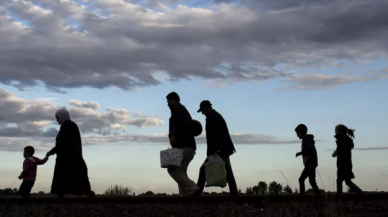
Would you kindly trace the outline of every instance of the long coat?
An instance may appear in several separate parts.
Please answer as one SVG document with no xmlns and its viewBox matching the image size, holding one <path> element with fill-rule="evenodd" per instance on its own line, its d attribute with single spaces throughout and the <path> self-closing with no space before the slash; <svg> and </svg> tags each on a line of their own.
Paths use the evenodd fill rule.
<svg viewBox="0 0 388 217">
<path fill-rule="evenodd" d="M 218 151 L 220 151 L 222 155 L 229 156 L 236 152 L 235 148 L 230 135 L 226 122 L 222 116 L 216 111 L 214 110 L 208 114 L 206 120 L 206 128 L 207 150 L 207 156 L 214 155 Z"/>
<path fill-rule="evenodd" d="M 337 155 L 337 176 L 338 178 L 347 179 L 351 179 L 355 178 L 355 176 L 352 170 L 353 165 L 352 164 L 352 156 L 351 151 L 354 147 L 354 145 L 353 141 L 349 136 L 345 135 L 338 135 L 334 137 L 338 140 L 336 140 L 337 147 L 336 151 Z"/>
<path fill-rule="evenodd" d="M 82 155 L 82 145 L 80 133 L 77 124 L 70 120 L 67 120 L 61 125 L 60 130 L 56 138 L 56 146 L 48 153 L 52 154 L 56 154 L 57 156 L 51 190 L 52 194 L 62 195 L 67 194 L 80 195 L 89 193 L 91 190 L 88 174 L 88 170 Z"/>
</svg>

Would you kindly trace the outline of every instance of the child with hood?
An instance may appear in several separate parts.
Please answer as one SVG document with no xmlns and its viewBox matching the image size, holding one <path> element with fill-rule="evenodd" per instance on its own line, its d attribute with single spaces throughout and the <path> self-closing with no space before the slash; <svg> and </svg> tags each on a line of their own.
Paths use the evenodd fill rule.
<svg viewBox="0 0 388 217">
<path fill-rule="evenodd" d="M 301 156 L 302 154 L 303 162 L 305 167 L 299 179 L 300 190 L 300 195 L 305 195 L 305 180 L 308 178 L 314 194 L 320 194 L 320 190 L 317 185 L 316 180 L 316 169 L 318 165 L 318 161 L 317 152 L 315 145 L 314 136 L 311 134 L 307 134 L 308 130 L 307 126 L 303 124 L 299 124 L 295 129 L 296 135 L 297 133 L 298 138 L 302 140 L 301 152 L 296 153 L 296 157 Z"/>
<path fill-rule="evenodd" d="M 23 163 L 23 170 L 19 177 L 17 178 L 22 179 L 23 179 L 23 181 L 19 189 L 19 194 L 23 197 L 25 198 L 30 197 L 30 193 L 35 182 L 37 174 L 37 165 L 42 165 L 46 163 L 48 159 L 48 157 L 46 157 L 42 160 L 33 156 L 35 152 L 34 148 L 32 146 L 28 146 L 24 148 L 24 152 L 23 154 L 25 159 Z"/>
</svg>

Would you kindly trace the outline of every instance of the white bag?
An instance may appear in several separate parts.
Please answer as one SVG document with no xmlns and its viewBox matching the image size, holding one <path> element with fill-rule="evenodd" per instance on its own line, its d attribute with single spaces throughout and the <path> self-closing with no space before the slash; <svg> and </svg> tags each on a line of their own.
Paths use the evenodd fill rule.
<svg viewBox="0 0 388 217">
<path fill-rule="evenodd" d="M 182 161 L 183 157 L 183 150 L 181 149 L 176 148 L 173 148 L 161 151 L 160 150 L 160 154 L 161 166 L 163 168 L 168 168 L 175 167 L 180 168 L 181 166 Z"/>
</svg>

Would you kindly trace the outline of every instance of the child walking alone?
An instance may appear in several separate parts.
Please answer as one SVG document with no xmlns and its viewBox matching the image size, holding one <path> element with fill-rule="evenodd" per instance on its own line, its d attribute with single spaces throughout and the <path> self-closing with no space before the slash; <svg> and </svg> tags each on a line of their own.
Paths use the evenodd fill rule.
<svg viewBox="0 0 388 217">
<path fill-rule="evenodd" d="M 35 182 L 37 173 L 37 165 L 42 165 L 46 163 L 48 159 L 48 157 L 46 157 L 42 160 L 33 156 L 35 152 L 34 148 L 32 146 L 28 146 L 24 148 L 24 152 L 23 154 L 25 159 L 23 163 L 23 170 L 19 177 L 17 178 L 22 179 L 23 179 L 23 181 L 19 189 L 19 194 L 23 197 L 25 198 L 30 197 L 30 193 Z"/>
<path fill-rule="evenodd" d="M 342 186 L 344 181 L 351 191 L 358 193 L 362 193 L 362 190 L 355 184 L 350 180 L 355 178 L 354 174 L 352 171 L 352 156 L 351 151 L 354 147 L 353 139 L 355 130 L 349 129 L 344 125 L 341 124 L 336 126 L 335 131 L 335 135 L 337 147 L 331 157 L 337 157 L 337 194 L 342 194 L 343 190 Z"/>
<path fill-rule="evenodd" d="M 317 152 L 315 146 L 314 136 L 310 134 L 307 134 L 308 130 L 306 125 L 300 123 L 295 129 L 298 138 L 302 140 L 301 152 L 296 153 L 296 157 L 302 155 L 303 161 L 305 167 L 299 179 L 300 190 L 300 195 L 305 195 L 305 180 L 308 178 L 314 194 L 320 194 L 320 191 L 317 185 L 316 180 L 316 169 L 318 165 L 318 161 Z"/>
</svg>

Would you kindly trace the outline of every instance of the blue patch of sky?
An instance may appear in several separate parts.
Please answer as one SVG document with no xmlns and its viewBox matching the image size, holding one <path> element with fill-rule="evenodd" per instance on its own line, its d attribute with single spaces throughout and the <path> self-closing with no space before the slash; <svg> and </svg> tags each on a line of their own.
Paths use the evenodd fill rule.
<svg viewBox="0 0 388 217">
<path fill-rule="evenodd" d="M 195 7 L 208 8 L 212 8 L 213 5 L 214 7 L 214 5 L 213 1 L 209 0 L 187 0 L 187 5 L 190 7 Z"/>
<path fill-rule="evenodd" d="M 3 9 L 5 10 L 7 15 L 11 17 L 15 22 L 18 22 L 25 26 L 30 26 L 31 24 L 29 20 L 25 20 L 18 17 L 6 8 Z"/>
<path fill-rule="evenodd" d="M 69 17 L 64 19 L 67 24 L 71 27 L 73 28 L 78 27 L 79 23 L 73 19 Z"/>
<path fill-rule="evenodd" d="M 92 5 L 89 3 L 94 1 L 87 1 L 87 2 L 80 0 L 71 0 L 74 2 L 78 4 L 78 5 L 87 6 Z"/>
</svg>

